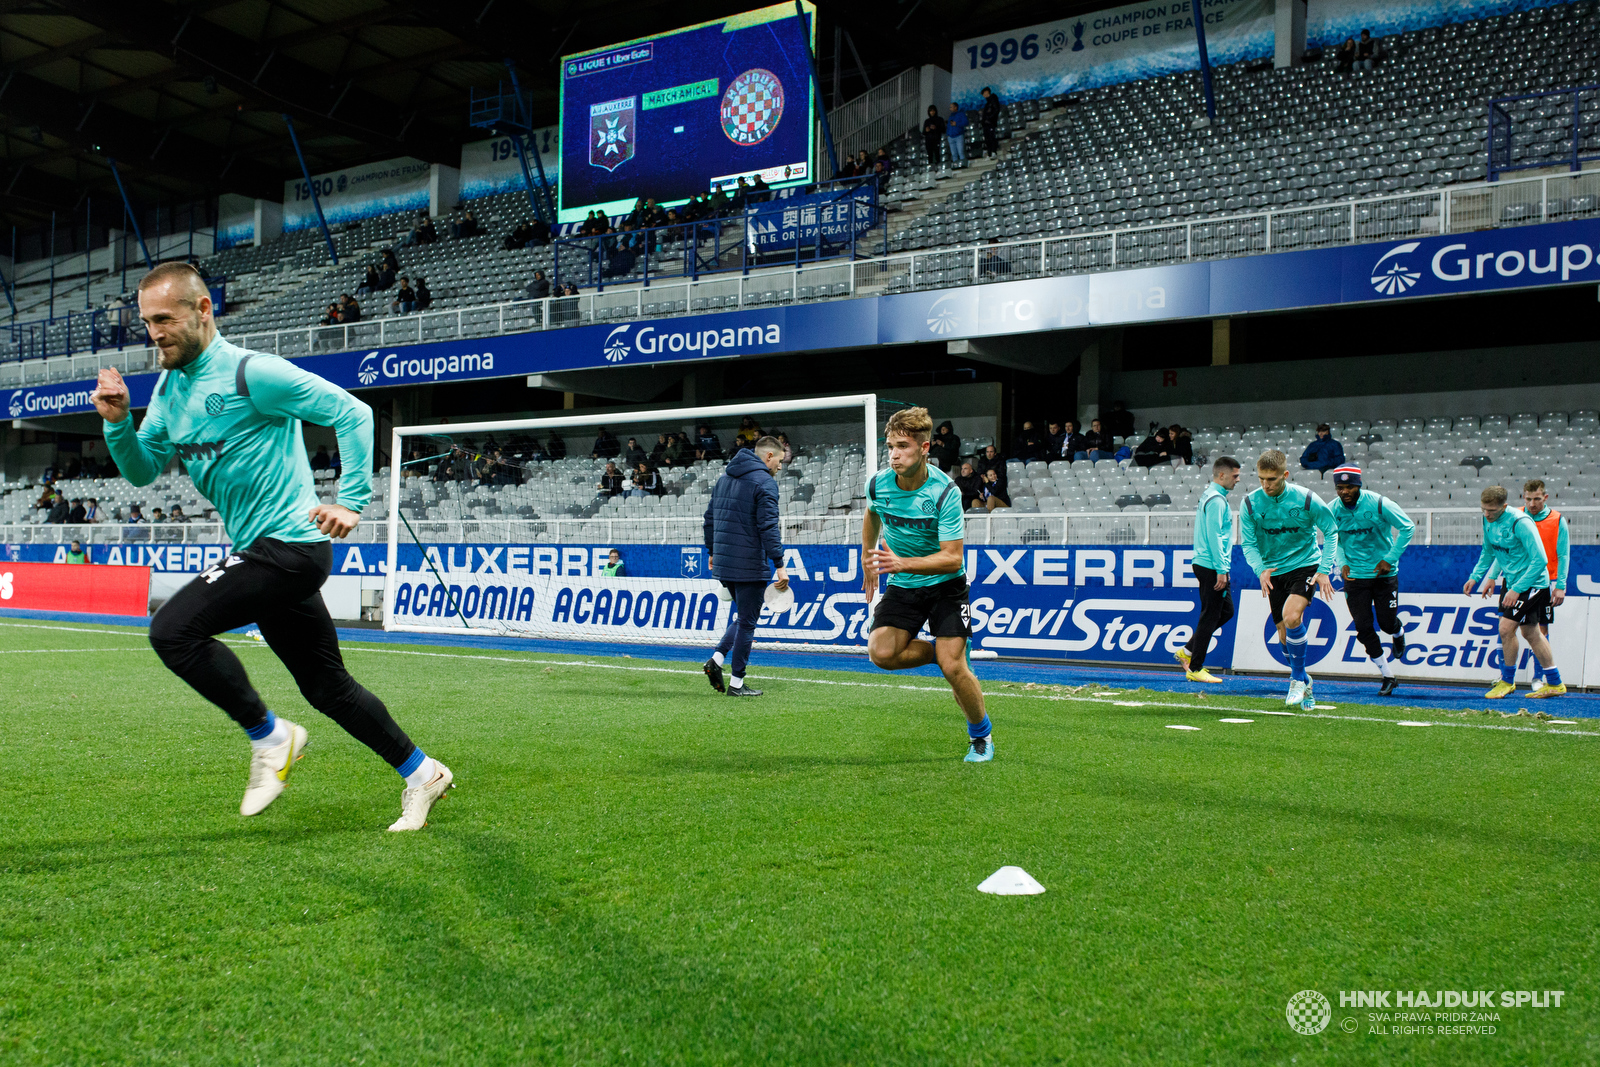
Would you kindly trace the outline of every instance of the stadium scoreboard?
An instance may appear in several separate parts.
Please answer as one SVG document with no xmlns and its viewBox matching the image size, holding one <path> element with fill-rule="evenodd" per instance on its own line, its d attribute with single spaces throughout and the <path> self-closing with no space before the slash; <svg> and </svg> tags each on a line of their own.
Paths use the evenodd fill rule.
<svg viewBox="0 0 1600 1067">
<path fill-rule="evenodd" d="M 630 210 L 641 196 L 668 206 L 757 175 L 773 187 L 811 182 L 815 176 L 814 98 L 808 50 L 815 44 L 815 6 L 786 3 L 633 41 L 563 57 L 561 71 L 561 146 L 560 221 L 578 221 L 597 208 L 611 215 Z"/>
</svg>

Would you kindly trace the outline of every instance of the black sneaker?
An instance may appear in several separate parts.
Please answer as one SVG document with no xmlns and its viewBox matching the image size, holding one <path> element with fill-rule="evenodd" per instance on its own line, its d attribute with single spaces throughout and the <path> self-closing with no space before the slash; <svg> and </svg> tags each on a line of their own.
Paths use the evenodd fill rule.
<svg viewBox="0 0 1600 1067">
<path fill-rule="evenodd" d="M 1379 692 L 1379 696 L 1392 696 L 1398 685 L 1398 680 L 1393 677 L 1389 677 L 1383 679 Z"/>
<path fill-rule="evenodd" d="M 737 687 L 729 687 L 726 694 L 733 697 L 759 697 L 763 695 L 763 692 L 748 685 L 744 685 Z"/>
<path fill-rule="evenodd" d="M 721 665 L 712 659 L 708 659 L 703 665 L 703 670 L 707 677 L 710 685 L 716 692 L 721 693 L 726 692 Z"/>
</svg>

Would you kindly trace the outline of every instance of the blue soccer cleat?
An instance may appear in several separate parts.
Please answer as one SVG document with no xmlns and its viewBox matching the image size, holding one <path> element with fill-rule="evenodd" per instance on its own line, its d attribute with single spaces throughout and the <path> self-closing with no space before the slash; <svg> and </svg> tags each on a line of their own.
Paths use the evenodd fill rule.
<svg viewBox="0 0 1600 1067">
<path fill-rule="evenodd" d="M 969 750 L 964 758 L 964 762 L 989 762 L 994 758 L 994 747 L 992 734 L 983 738 L 969 739 Z"/>
</svg>

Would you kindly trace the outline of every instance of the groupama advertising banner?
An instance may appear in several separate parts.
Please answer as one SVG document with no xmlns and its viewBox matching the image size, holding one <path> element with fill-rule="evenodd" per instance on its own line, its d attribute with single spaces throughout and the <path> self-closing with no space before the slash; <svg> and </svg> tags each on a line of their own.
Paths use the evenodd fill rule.
<svg viewBox="0 0 1600 1067">
<path fill-rule="evenodd" d="M 701 545 L 590 545 L 482 544 L 430 546 L 425 553 L 414 544 L 399 546 L 395 615 L 414 627 L 473 628 L 502 621 L 514 629 L 557 629 L 587 640 L 703 640 L 710 645 L 727 621 L 729 609 L 708 577 Z M 1190 638 L 1199 600 L 1186 546 L 974 546 L 966 549 L 974 648 L 1006 656 L 1136 665 L 1172 665 L 1172 653 Z M 1418 680 L 1493 680 L 1499 665 L 1493 601 L 1459 593 L 1479 554 L 1476 546 L 1411 546 L 1401 559 L 1401 610 L 1409 641 L 1399 675 Z M 861 646 L 866 612 L 856 546 L 806 545 L 785 550 L 796 603 L 783 613 L 764 612 L 758 623 L 758 639 Z M 1568 600 L 1557 610 L 1552 636 L 1565 677 L 1580 685 L 1586 676 L 1600 679 L 1600 624 L 1589 627 L 1589 606 L 1600 593 L 1600 546 L 1573 546 Z M 1239 616 L 1215 636 L 1209 663 L 1268 672 L 1286 669 L 1255 577 L 1236 551 L 1232 576 Z M 1373 672 L 1361 651 L 1340 595 L 1330 604 L 1319 599 L 1309 611 L 1311 669 L 1320 674 L 1364 676 Z M 94 563 L 195 574 L 225 554 L 227 545 L 93 545 Z M 334 575 L 385 575 L 386 545 L 337 545 Z M 5 557 L 44 563 L 66 558 L 57 546 L 11 545 Z M 602 578 L 599 572 L 613 546 L 624 556 L 626 581 Z"/>
</svg>

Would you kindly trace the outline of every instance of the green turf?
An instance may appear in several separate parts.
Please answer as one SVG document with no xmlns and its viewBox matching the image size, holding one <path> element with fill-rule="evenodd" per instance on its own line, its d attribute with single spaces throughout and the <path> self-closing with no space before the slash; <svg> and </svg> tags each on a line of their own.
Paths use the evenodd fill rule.
<svg viewBox="0 0 1600 1067">
<path fill-rule="evenodd" d="M 714 696 L 692 665 L 444 649 L 351 648 L 346 657 L 418 741 L 454 768 L 459 786 L 420 834 L 383 833 L 398 812 L 399 778 L 303 703 L 269 650 L 254 644 L 241 652 L 274 707 L 310 728 L 312 744 L 283 798 L 254 820 L 237 816 L 248 750 L 236 727 L 165 672 L 137 631 L 0 623 L 5 702 L 0 757 L 0 1064 L 412 1064 L 585 1063 L 1030 1064 L 1594 1063 L 1600 1060 L 1594 892 L 1598 727 L 1495 729 L 1499 716 L 1437 717 L 1454 727 L 1256 715 L 1252 725 L 1220 725 L 1218 707 L 1269 703 L 1141 694 L 1089 702 L 1057 691 L 990 684 L 997 761 L 966 766 L 961 720 L 936 679 L 760 670 L 767 697 L 740 703 Z M 1338 1008 L 1338 989 L 1565 989 L 1561 1008 L 1503 1008 L 1493 1036 L 1370 1035 L 1365 1012 Z M 1311 1038 L 1288 1029 L 1285 1003 L 1305 987 L 1334 997 L 1333 1026 Z M 1049 889 L 1042 897 L 994 898 L 974 887 L 1003 864 L 1022 865 Z M 1344 706 L 1336 714 L 1394 720 L 1395 712 Z"/>
</svg>

